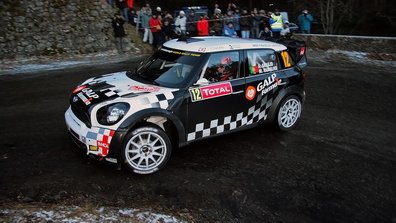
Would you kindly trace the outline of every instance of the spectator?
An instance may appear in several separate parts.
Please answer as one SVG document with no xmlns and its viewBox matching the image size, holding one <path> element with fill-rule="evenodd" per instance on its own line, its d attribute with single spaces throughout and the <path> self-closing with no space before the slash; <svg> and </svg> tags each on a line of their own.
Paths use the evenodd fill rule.
<svg viewBox="0 0 396 223">
<path fill-rule="evenodd" d="M 110 5 L 114 8 L 114 0 L 107 0 L 107 3 Z"/>
<path fill-rule="evenodd" d="M 280 36 L 280 31 L 282 30 L 283 26 L 283 18 L 278 9 L 275 9 L 275 13 L 272 14 L 270 20 L 271 29 L 273 34 L 274 39 L 275 38 L 279 38 Z"/>
<path fill-rule="evenodd" d="M 156 9 L 156 13 L 159 20 L 162 21 L 165 16 L 165 15 L 162 11 L 161 7 L 157 7 Z"/>
<path fill-rule="evenodd" d="M 310 14 L 309 14 L 307 9 L 303 10 L 301 15 L 298 16 L 298 20 L 297 18 L 300 27 L 301 33 L 310 34 L 311 32 L 311 24 L 313 20 L 313 16 Z"/>
<path fill-rule="evenodd" d="M 213 20 L 212 24 L 211 29 L 214 33 L 214 35 L 218 36 L 222 35 L 223 23 L 223 18 L 221 12 L 221 10 L 217 8 L 216 10 L 215 8 L 215 12 L 212 19 Z"/>
<path fill-rule="evenodd" d="M 247 12 L 248 11 L 244 9 L 243 11 L 242 9 L 241 19 L 240 17 L 240 22 L 241 34 L 242 38 L 247 39 L 249 39 L 250 35 L 250 33 L 251 25 L 249 16 Z"/>
<path fill-rule="evenodd" d="M 128 22 L 128 9 L 127 2 L 124 0 L 116 0 L 116 5 L 119 9 L 122 16 L 125 21 Z"/>
<path fill-rule="evenodd" d="M 178 35 L 185 35 L 186 33 L 186 22 L 187 20 L 185 16 L 185 12 L 184 11 L 180 11 L 178 16 L 175 21 L 175 30 Z"/>
<path fill-rule="evenodd" d="M 196 36 L 197 34 L 196 25 L 196 21 L 195 14 L 194 10 L 190 10 L 190 12 L 187 18 L 187 32 L 188 32 L 190 36 Z"/>
<path fill-rule="evenodd" d="M 157 13 L 154 13 L 149 21 L 150 28 L 153 35 L 154 40 L 153 43 L 155 47 L 158 47 L 162 45 L 165 41 L 165 37 L 163 32 L 162 31 L 162 24 L 158 17 Z"/>
<path fill-rule="evenodd" d="M 227 12 L 231 12 L 230 11 L 234 13 L 237 7 L 234 3 L 229 3 L 227 8 Z"/>
<path fill-rule="evenodd" d="M 134 7 L 134 0 L 127 0 L 126 3 L 127 1 L 127 5 L 128 9 L 130 9 Z"/>
<path fill-rule="evenodd" d="M 209 23 L 207 19 L 206 20 L 206 16 L 202 15 L 201 14 L 200 19 L 197 23 L 197 28 L 198 36 L 208 36 L 209 34 Z"/>
<path fill-rule="evenodd" d="M 235 9 L 232 22 L 233 22 L 235 31 L 236 31 L 238 36 L 240 37 L 241 36 L 240 21 L 240 12 L 239 8 L 235 8 Z"/>
<path fill-rule="evenodd" d="M 251 18 L 251 32 L 252 38 L 258 38 L 258 36 L 260 29 L 260 25 L 263 19 L 263 17 L 259 14 L 257 9 L 255 7 L 254 9 Z"/>
<path fill-rule="evenodd" d="M 167 19 L 170 23 L 171 25 L 173 22 L 173 17 L 171 13 L 167 11 L 166 12 L 164 18 L 165 19 Z"/>
<path fill-rule="evenodd" d="M 165 39 L 166 41 L 176 38 L 176 35 L 175 34 L 173 25 L 171 24 L 171 20 L 165 18 L 163 21 L 163 23 L 162 30 L 165 36 Z"/>
<path fill-rule="evenodd" d="M 227 11 L 227 13 L 223 18 L 224 27 L 226 27 L 229 22 L 233 22 L 233 11 Z"/>
<path fill-rule="evenodd" d="M 137 22 L 137 14 L 135 9 L 134 8 L 130 8 L 128 11 L 128 20 L 131 25 L 136 26 Z"/>
<path fill-rule="evenodd" d="M 280 36 L 285 38 L 290 37 L 291 33 L 289 27 L 289 22 L 287 21 L 285 21 L 282 29 L 280 32 Z"/>
<path fill-rule="evenodd" d="M 146 4 L 146 6 L 142 8 L 140 12 L 141 16 L 141 20 L 142 28 L 144 29 L 143 40 L 141 41 L 145 42 L 148 42 L 149 44 L 153 44 L 153 35 L 152 35 L 149 23 L 150 18 L 152 14 L 152 11 L 149 4 Z"/>
<path fill-rule="evenodd" d="M 226 26 L 225 26 L 223 31 L 224 35 L 224 36 L 233 37 L 237 37 L 237 34 L 233 26 L 233 23 L 232 22 L 228 22 Z"/>
<path fill-rule="evenodd" d="M 126 35 L 125 31 L 123 26 L 125 21 L 123 19 L 119 14 L 115 14 L 112 20 L 112 26 L 114 31 L 114 35 L 116 39 L 116 43 L 117 49 L 119 53 L 123 53 L 123 37 L 127 36 Z"/>
<path fill-rule="evenodd" d="M 220 14 L 222 10 L 221 11 L 220 7 L 218 3 L 216 3 L 215 2 L 214 7 L 212 14 L 214 16 L 215 15 L 217 10 L 220 10 Z"/>
<path fill-rule="evenodd" d="M 259 26 L 260 27 L 260 31 L 259 34 L 260 36 L 260 32 L 263 32 L 265 28 L 265 27 L 269 27 L 268 18 L 266 13 L 264 12 L 266 11 L 261 9 L 259 12 L 259 14 L 262 18 Z M 258 38 L 260 38 L 259 36 Z"/>
<path fill-rule="evenodd" d="M 264 30 L 260 32 L 259 37 L 261 39 L 269 39 L 273 37 L 272 31 L 267 27 L 264 27 Z"/>
</svg>

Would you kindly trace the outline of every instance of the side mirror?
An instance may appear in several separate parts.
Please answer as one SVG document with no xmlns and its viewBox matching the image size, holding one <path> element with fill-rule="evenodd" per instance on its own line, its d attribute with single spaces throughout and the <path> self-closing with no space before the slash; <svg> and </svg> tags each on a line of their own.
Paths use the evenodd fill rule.
<svg viewBox="0 0 396 223">
<path fill-rule="evenodd" d="M 200 79 L 194 84 L 199 86 L 206 85 L 210 84 L 210 83 L 206 78 L 202 78 Z"/>
</svg>

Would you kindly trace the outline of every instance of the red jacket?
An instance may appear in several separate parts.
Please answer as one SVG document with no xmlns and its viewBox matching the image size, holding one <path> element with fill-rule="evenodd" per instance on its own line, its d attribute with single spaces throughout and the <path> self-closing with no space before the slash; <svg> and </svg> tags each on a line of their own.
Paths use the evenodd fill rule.
<svg viewBox="0 0 396 223">
<path fill-rule="evenodd" d="M 198 35 L 201 36 L 208 36 L 209 34 L 209 24 L 207 20 L 206 19 L 202 19 L 197 22 L 197 27 Z"/>
<path fill-rule="evenodd" d="M 152 33 L 157 32 L 160 30 L 161 30 L 161 25 L 162 25 L 160 20 L 158 18 L 154 19 L 155 18 L 150 18 L 149 23 L 150 28 Z"/>
</svg>

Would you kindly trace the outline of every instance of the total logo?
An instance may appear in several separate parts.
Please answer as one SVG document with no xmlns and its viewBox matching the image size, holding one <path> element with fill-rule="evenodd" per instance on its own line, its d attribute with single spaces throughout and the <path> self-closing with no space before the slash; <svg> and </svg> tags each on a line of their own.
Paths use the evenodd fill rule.
<svg viewBox="0 0 396 223">
<path fill-rule="evenodd" d="M 197 88 L 190 89 L 190 92 L 191 98 L 193 102 L 208 99 L 222 96 L 232 94 L 233 92 L 232 85 L 228 82 L 225 83 L 217 84 L 209 86 Z"/>
</svg>

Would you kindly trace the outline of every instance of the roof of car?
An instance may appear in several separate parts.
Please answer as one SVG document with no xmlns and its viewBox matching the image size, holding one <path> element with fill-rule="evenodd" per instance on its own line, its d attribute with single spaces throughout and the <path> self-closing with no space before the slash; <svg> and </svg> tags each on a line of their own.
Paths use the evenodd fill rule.
<svg viewBox="0 0 396 223">
<path fill-rule="evenodd" d="M 174 39 L 165 43 L 164 46 L 169 48 L 193 52 L 206 53 L 224 51 L 239 49 L 272 49 L 278 51 L 286 50 L 286 46 L 274 42 L 255 39 L 246 39 L 226 37 L 220 37 L 212 36 L 210 37 L 193 37 L 182 40 L 183 39 Z"/>
</svg>

